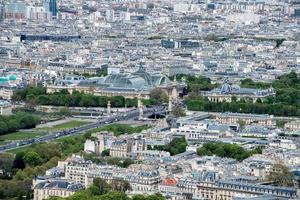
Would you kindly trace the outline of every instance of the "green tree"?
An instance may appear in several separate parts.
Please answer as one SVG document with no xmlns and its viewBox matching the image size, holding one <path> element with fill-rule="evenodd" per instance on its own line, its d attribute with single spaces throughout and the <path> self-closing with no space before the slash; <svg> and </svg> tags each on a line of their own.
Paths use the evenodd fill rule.
<svg viewBox="0 0 300 200">
<path fill-rule="evenodd" d="M 177 104 L 177 105 L 174 106 L 172 110 L 172 116 L 173 114 L 176 118 L 185 116 L 186 115 L 185 111 L 181 106 Z"/>
<path fill-rule="evenodd" d="M 104 156 L 109 156 L 110 154 L 110 149 L 106 149 L 101 152 L 101 156 L 106 157 Z"/>
<path fill-rule="evenodd" d="M 134 195 L 132 198 L 132 200 L 164 200 L 164 197 L 160 194 L 153 194 L 155 195 L 150 195 L 146 196 L 142 195 Z"/>
<path fill-rule="evenodd" d="M 123 192 L 111 191 L 113 192 L 110 192 L 106 194 L 101 196 L 101 200 L 129 200 L 129 197 Z"/>
<path fill-rule="evenodd" d="M 59 113 L 60 115 L 65 116 L 71 116 L 71 112 L 69 108 L 67 107 L 62 107 L 64 108 L 60 108 Z"/>
<path fill-rule="evenodd" d="M 237 97 L 236 96 L 232 96 L 231 99 L 232 102 L 236 102 L 237 101 Z"/>
<path fill-rule="evenodd" d="M 111 102 L 113 107 L 124 107 L 125 105 L 125 98 L 122 96 L 115 96 L 111 98 L 111 101 L 113 102 Z"/>
<path fill-rule="evenodd" d="M 170 152 L 171 155 L 174 155 L 182 153 L 186 151 L 187 143 L 184 137 L 179 137 L 181 138 L 173 138 L 171 142 L 169 144 L 162 146 L 154 146 L 154 148 L 152 149 L 158 150 L 162 150 Z"/>
<path fill-rule="evenodd" d="M 159 104 L 166 103 L 168 100 L 168 96 L 162 89 L 157 88 L 153 89 L 150 93 L 150 98 L 157 102 L 157 104 Z"/>
<path fill-rule="evenodd" d="M 61 157 L 61 154 L 62 150 L 60 145 L 56 143 L 40 143 L 40 144 L 33 147 L 32 146 L 32 151 L 37 152 L 42 160 L 45 161 L 47 161 L 54 157 Z"/>
<path fill-rule="evenodd" d="M 0 168 L 2 171 L 4 175 L 10 175 L 10 174 L 12 171 L 12 169 L 15 157 L 13 154 L 9 153 L 0 153 Z"/>
<path fill-rule="evenodd" d="M 197 149 L 197 154 L 200 156 L 210 156 L 215 155 L 220 157 L 224 157 L 233 158 L 238 160 L 241 161 L 247 158 L 253 154 L 257 153 L 261 153 L 261 150 L 257 149 L 250 151 L 246 150 L 240 146 L 236 144 L 229 144 L 218 142 L 211 142 L 203 144 L 203 146 Z"/>
<path fill-rule="evenodd" d="M 35 166 L 41 164 L 42 159 L 41 158 L 39 154 L 33 151 L 30 151 L 26 153 L 23 158 L 25 163 L 31 166 Z"/>
<path fill-rule="evenodd" d="M 240 118 L 237 122 L 240 128 L 240 129 L 244 129 L 246 124 L 247 123 L 243 120 L 240 120 Z"/>
<path fill-rule="evenodd" d="M 7 125 L 8 129 L 7 132 L 13 132 L 19 129 L 20 125 L 17 119 L 12 119 L 8 121 L 7 120 Z"/>
<path fill-rule="evenodd" d="M 111 186 L 104 180 L 100 178 L 95 178 L 93 181 L 93 187 L 94 185 L 97 189 L 97 191 L 94 187 L 94 192 L 98 195 L 102 195 L 108 193 L 110 190 L 111 192 Z"/>
<path fill-rule="evenodd" d="M 0 120 L 0 135 L 8 132 L 8 128 L 6 123 L 5 122 L 1 122 Z"/>
<path fill-rule="evenodd" d="M 268 176 L 267 177 L 268 180 L 271 181 L 280 186 L 287 186 L 291 187 L 294 186 L 293 179 L 294 176 L 293 175 L 290 171 L 288 167 L 282 164 L 277 163 L 279 164 L 274 164 Z"/>
</svg>

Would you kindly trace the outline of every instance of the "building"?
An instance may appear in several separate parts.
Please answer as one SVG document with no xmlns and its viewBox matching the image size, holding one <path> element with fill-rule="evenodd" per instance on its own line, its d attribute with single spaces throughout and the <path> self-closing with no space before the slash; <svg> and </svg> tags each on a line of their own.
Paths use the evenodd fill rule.
<svg viewBox="0 0 300 200">
<path fill-rule="evenodd" d="M 234 197 L 247 198 L 255 197 L 263 195 L 274 195 L 272 196 L 288 199 L 296 198 L 297 194 L 297 189 L 293 188 L 281 187 L 272 186 L 268 185 L 262 185 L 250 183 L 236 181 L 226 180 L 222 180 L 214 182 L 201 182 L 197 185 L 196 196 L 199 198 L 214 200 L 233 200 Z"/>
<path fill-rule="evenodd" d="M 99 166 L 92 170 L 87 173 L 86 180 L 86 188 L 93 183 L 93 179 L 97 177 L 107 181 L 109 183 L 115 180 L 121 180 L 128 181 L 130 185 L 130 190 L 126 192 L 133 195 L 136 194 L 152 194 L 158 192 L 158 186 L 161 182 L 161 177 L 159 171 L 157 170 L 157 166 L 148 165 L 142 164 L 132 164 L 127 169 L 110 166 Z"/>
<path fill-rule="evenodd" d="M 275 96 L 276 94 L 273 88 L 265 89 L 266 90 L 247 88 L 241 88 L 238 86 L 231 86 L 229 83 L 227 78 L 226 78 L 221 88 L 216 88 L 210 91 L 205 91 L 203 92 L 203 96 L 207 98 L 209 101 L 216 102 L 231 102 L 233 98 L 234 97 L 235 97 L 237 101 L 243 99 L 247 101 L 250 101 L 255 102 L 259 99 L 263 100 L 267 97 L 271 96 Z"/>
<path fill-rule="evenodd" d="M 177 128 L 172 128 L 171 130 L 174 135 L 179 135 L 184 136 L 186 140 L 191 142 L 216 141 L 220 139 L 221 138 L 228 137 L 232 137 L 233 135 L 232 131 L 228 125 L 219 124 L 215 123 L 204 122 L 200 123 L 201 122 L 197 122 L 193 123 L 186 124 L 188 123 L 186 123 L 182 125 Z"/>
<path fill-rule="evenodd" d="M 15 89 L 11 87 L 0 87 L 0 98 L 3 99 L 7 100 L 11 100 L 14 93 Z"/>
<path fill-rule="evenodd" d="M 196 48 L 200 47 L 200 43 L 198 41 L 186 40 L 178 40 L 168 39 L 165 39 L 161 40 L 161 43 L 162 47 L 167 48 L 179 49 L 182 48 Z"/>
<path fill-rule="evenodd" d="M 223 124 L 228 124 L 234 126 L 238 125 L 238 123 L 242 122 L 246 124 L 244 125 L 250 125 L 248 124 L 256 123 L 260 125 L 265 126 L 275 127 L 276 125 L 276 121 L 273 116 L 274 115 L 265 115 L 253 114 L 235 113 L 231 113 L 225 112 L 227 113 L 222 113 L 217 115 L 216 117 L 217 121 L 218 121 Z"/>
<path fill-rule="evenodd" d="M 114 22 L 115 20 L 115 14 L 114 10 L 106 10 L 105 16 L 106 20 L 106 21 L 110 22 Z"/>
<path fill-rule="evenodd" d="M 195 142 L 208 141 L 214 141 L 227 137 L 232 137 L 234 133 L 234 132 L 230 126 L 230 125 L 226 124 L 222 124 L 214 120 L 208 119 L 211 116 L 207 113 L 203 112 L 197 112 L 190 115 L 179 118 L 176 123 L 178 127 L 172 128 L 171 127 L 171 132 L 175 135 L 184 136 L 187 141 Z"/>
<path fill-rule="evenodd" d="M 300 130 L 300 120 L 294 120 L 296 121 L 291 121 L 286 123 L 284 126 L 284 128 L 285 128 L 291 131 L 295 131 Z"/>
<path fill-rule="evenodd" d="M 84 145 L 84 151 L 87 152 L 91 152 L 96 154 L 99 155 L 103 152 L 102 151 L 108 148 L 110 148 L 111 145 L 110 144 L 113 137 L 113 134 L 108 132 L 100 132 L 98 133 L 94 133 L 92 134 L 90 139 L 87 139 Z"/>
<path fill-rule="evenodd" d="M 249 125 L 245 126 L 245 127 L 240 133 L 239 131 L 239 136 L 244 137 L 253 137 L 262 138 L 266 138 L 272 135 L 272 133 L 274 133 L 275 132 L 268 128 L 267 127 L 254 124 L 253 125 Z"/>
<path fill-rule="evenodd" d="M 170 157 L 170 153 L 165 151 L 149 150 L 146 150 L 142 151 L 137 151 L 136 154 L 136 159 L 139 160 L 150 160 L 159 159 L 167 157 Z"/>
<path fill-rule="evenodd" d="M 86 161 L 82 159 L 79 159 L 67 164 L 65 167 L 65 175 L 66 179 L 70 180 L 76 183 L 86 184 L 85 183 L 85 177 L 88 172 L 94 167 L 93 163 L 90 161 Z"/>
<path fill-rule="evenodd" d="M 84 144 L 84 150 L 85 152 L 89 152 L 96 153 L 96 152 L 98 148 L 97 149 L 98 144 L 97 146 L 98 142 L 96 141 L 91 139 L 87 139 Z"/>
<path fill-rule="evenodd" d="M 110 156 L 124 158 L 135 157 L 139 156 L 140 152 L 142 155 L 146 149 L 146 144 L 145 139 L 139 136 L 135 137 L 126 136 L 122 137 L 115 137 L 114 138 L 113 133 L 105 132 L 102 132 L 98 133 L 93 133 L 90 138 L 91 139 L 87 139 L 84 145 L 84 150 L 87 152 L 92 152 L 98 154 L 96 155 L 101 155 L 102 151 L 106 149 L 110 149 Z"/>
<path fill-rule="evenodd" d="M 110 152 L 110 156 L 115 157 L 125 158 L 129 157 L 129 155 L 131 151 L 131 145 L 129 141 L 125 139 L 118 139 L 114 141 L 113 141 L 111 145 Z"/>
<path fill-rule="evenodd" d="M 5 19 L 14 20 L 22 20 L 26 18 L 26 3 L 21 1 L 12 1 L 12 2 L 5 4 L 4 11 L 4 17 Z"/>
<path fill-rule="evenodd" d="M 91 93 L 98 96 L 123 96 L 126 98 L 134 98 L 149 99 L 151 91 L 156 88 L 163 90 L 168 95 L 173 95 L 175 90 L 178 97 L 182 92 L 185 85 L 177 83 L 172 81 L 166 76 L 160 73 L 147 73 L 142 67 L 139 70 L 133 73 L 125 73 L 111 74 L 105 77 L 101 77 L 97 78 L 81 80 L 75 83 L 68 80 L 66 78 L 70 79 L 70 77 L 75 75 L 69 75 L 59 79 L 52 85 L 47 85 L 47 92 L 50 93 L 58 92 L 61 90 L 66 89 L 71 93 L 74 91 L 78 91 L 87 93 Z"/>
<path fill-rule="evenodd" d="M 20 39 L 22 41 L 45 41 L 62 42 L 73 42 L 81 39 L 81 36 L 79 35 L 63 35 L 45 34 L 27 34 L 23 33 L 25 34 L 21 34 Z"/>
<path fill-rule="evenodd" d="M 111 144 L 110 149 L 110 156 L 115 157 L 127 158 L 132 157 L 138 156 L 140 152 L 146 150 L 146 146 L 145 139 L 139 138 L 129 138 L 121 139 L 115 138 Z"/>
<path fill-rule="evenodd" d="M 45 0 L 44 5 L 45 9 L 50 12 L 51 12 L 52 17 L 55 17 L 53 18 L 57 17 L 57 4 L 56 0 Z"/>
<path fill-rule="evenodd" d="M 296 141 L 295 141 L 291 139 L 275 139 L 270 142 L 270 147 L 277 148 L 289 149 L 296 150 L 297 148 Z"/>
<path fill-rule="evenodd" d="M 2 100 L 0 100 L 0 115 L 8 115 L 12 114 L 12 104 L 10 102 Z"/>
<path fill-rule="evenodd" d="M 178 187 L 178 181 L 174 178 L 167 178 L 162 181 L 162 182 L 158 187 L 159 193 L 161 193 L 166 199 L 171 200 L 191 200 L 193 195 L 193 193 L 184 191 L 186 190 L 183 188 L 187 186 L 189 187 L 190 186 L 194 187 L 191 185 L 186 185 L 183 187 Z M 180 183 L 179 184 L 180 186 Z"/>
<path fill-rule="evenodd" d="M 37 183 L 33 188 L 34 192 L 34 196 L 33 200 L 41 200 L 46 199 L 52 197 L 61 197 L 65 198 L 70 196 L 74 194 L 76 191 L 84 189 L 83 185 L 79 183 L 74 183 L 66 180 L 60 179 L 54 179 L 52 180 L 48 180 Z"/>
<path fill-rule="evenodd" d="M 44 7 L 40 6 L 27 6 L 26 9 L 26 18 L 32 20 L 41 20 L 41 21 L 45 20 L 49 20 L 51 19 L 50 12 L 45 9 Z"/>
</svg>

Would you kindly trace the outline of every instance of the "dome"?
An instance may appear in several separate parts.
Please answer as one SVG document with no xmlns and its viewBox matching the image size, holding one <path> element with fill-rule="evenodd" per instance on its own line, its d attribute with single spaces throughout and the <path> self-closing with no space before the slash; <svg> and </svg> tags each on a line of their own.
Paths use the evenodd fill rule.
<svg viewBox="0 0 300 200">
<path fill-rule="evenodd" d="M 143 78 L 147 83 L 148 85 L 152 85 L 152 79 L 150 74 L 145 71 L 141 66 L 138 70 L 139 71 L 134 72 L 133 75 L 139 76 Z"/>
<path fill-rule="evenodd" d="M 108 76 L 107 76 L 104 82 L 105 84 L 109 84 L 111 88 L 112 87 L 117 87 L 137 89 L 140 89 L 144 87 L 147 87 L 148 85 L 144 78 L 142 77 L 131 75 L 117 74 L 113 74 Z"/>
<path fill-rule="evenodd" d="M 9 77 L 9 81 L 10 79 L 12 81 L 17 79 L 18 78 L 14 75 L 12 75 Z"/>
<path fill-rule="evenodd" d="M 231 85 L 229 83 L 227 77 L 226 79 L 225 77 L 224 82 L 221 88 L 221 93 L 226 93 L 224 94 L 231 93 L 232 89 Z"/>
<path fill-rule="evenodd" d="M 153 78 L 153 84 L 156 86 L 164 85 L 165 84 L 169 84 L 170 82 L 169 78 L 164 75 L 160 74 L 157 74 L 152 76 Z"/>
<path fill-rule="evenodd" d="M 4 77 L 0 77 L 0 82 L 3 82 L 1 83 L 6 82 L 8 81 L 8 78 Z"/>
<path fill-rule="evenodd" d="M 221 89 L 221 93 L 230 93 L 232 90 L 231 86 L 227 83 L 225 85 L 224 83 Z"/>
</svg>

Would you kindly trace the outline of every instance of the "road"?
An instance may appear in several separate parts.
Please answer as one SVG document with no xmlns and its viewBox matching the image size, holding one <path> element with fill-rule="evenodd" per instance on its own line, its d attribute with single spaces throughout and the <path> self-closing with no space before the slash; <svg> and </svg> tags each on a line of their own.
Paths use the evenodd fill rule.
<svg viewBox="0 0 300 200">
<path fill-rule="evenodd" d="M 74 128 L 63 131 L 59 131 L 48 134 L 40 137 L 13 142 L 0 146 L 0 152 L 2 152 L 30 145 L 33 144 L 44 142 L 48 142 L 54 140 L 58 138 L 67 136 L 74 135 L 86 132 L 88 130 L 96 128 L 101 127 L 108 124 L 120 121 L 125 121 L 137 118 L 139 115 L 139 111 L 136 109 L 127 112 L 123 114 L 112 116 L 102 119 L 99 120 L 93 123 Z M 152 113 L 156 113 L 165 112 L 165 109 L 161 107 L 151 107 L 153 108 L 148 108 L 144 109 L 144 115 L 151 115 Z"/>
</svg>

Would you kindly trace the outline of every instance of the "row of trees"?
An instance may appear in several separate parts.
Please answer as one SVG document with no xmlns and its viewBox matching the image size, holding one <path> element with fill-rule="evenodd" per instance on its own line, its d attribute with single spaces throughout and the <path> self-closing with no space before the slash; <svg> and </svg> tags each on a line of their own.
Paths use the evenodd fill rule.
<svg viewBox="0 0 300 200">
<path fill-rule="evenodd" d="M 264 102 L 269 104 L 280 103 L 286 105 L 295 105 L 295 106 L 299 105 L 300 99 L 300 77 L 294 72 L 290 72 L 279 77 L 271 83 L 257 82 L 252 81 L 254 80 L 249 79 L 245 79 L 241 81 L 241 85 L 242 87 L 253 88 L 257 88 L 264 89 L 268 88 L 272 86 L 275 90 L 276 92 L 276 96 L 267 98 Z"/>
<path fill-rule="evenodd" d="M 245 149 L 242 147 L 236 144 L 230 144 L 219 142 L 210 142 L 212 143 L 207 143 L 203 144 L 203 146 L 197 149 L 197 154 L 200 156 L 211 156 L 215 155 L 221 157 L 233 158 L 239 161 L 243 160 L 254 154 L 262 153 L 262 149 L 261 148 L 257 148 L 253 150 L 250 151 Z"/>
<path fill-rule="evenodd" d="M 119 136 L 125 134 L 129 134 L 138 133 L 142 131 L 150 128 L 150 126 L 149 125 L 145 125 L 135 126 L 136 127 L 126 124 L 112 124 L 105 126 L 96 130 L 101 131 L 108 131 L 113 133 L 115 137 L 116 136 Z"/>
<path fill-rule="evenodd" d="M 34 128 L 39 122 L 39 118 L 36 116 L 32 114 L 26 113 L 17 113 L 17 114 L 9 116 L 0 116 L 0 135 L 6 134 L 9 133 L 14 132 L 20 129 Z"/>
<path fill-rule="evenodd" d="M 165 145 L 161 145 L 153 146 L 154 147 L 148 146 L 147 148 L 150 150 L 157 150 L 170 152 L 171 155 L 174 155 L 182 153 L 186 151 L 187 143 L 184 137 L 180 137 L 178 138 L 174 138 L 169 144 Z"/>
<path fill-rule="evenodd" d="M 105 97 L 107 96 L 97 96 L 76 91 L 71 94 L 66 90 L 63 90 L 59 92 L 48 94 L 46 93 L 46 89 L 43 87 L 29 87 L 18 91 L 13 95 L 13 100 L 20 101 L 24 100 L 28 103 L 32 105 L 47 105 L 60 106 L 93 107 L 106 107 L 109 100 L 111 103 L 112 107 L 136 107 L 138 103 L 137 97 L 132 99 L 121 96 Z M 165 103 L 169 100 L 167 94 L 160 89 L 154 89 L 150 94 L 151 98 L 147 100 L 143 100 L 144 105 L 155 105 Z"/>
<path fill-rule="evenodd" d="M 200 90 L 205 91 L 211 90 L 219 86 L 219 84 L 212 84 L 210 78 L 203 76 L 195 76 L 191 75 L 179 74 L 180 75 L 176 75 L 176 78 L 180 81 L 185 81 L 183 82 L 187 83 L 187 89 L 189 93 L 192 92 L 198 93 Z"/>
<path fill-rule="evenodd" d="M 144 130 L 148 129 L 152 126 L 148 125 L 133 126 L 126 124 L 122 124 L 116 123 L 114 124 L 110 124 L 103 127 L 96 128 L 91 130 L 89 130 L 85 133 L 88 135 L 101 131 L 107 131 L 112 132 L 115 136 L 119 136 L 124 134 L 128 134 L 139 133 Z"/>
<path fill-rule="evenodd" d="M 86 139 L 90 137 L 90 134 L 76 136 L 64 138 L 60 140 L 55 143 L 43 143 L 32 145 L 24 149 L 18 150 L 15 154 L 9 153 L 0 153 L 0 169 L 3 170 L 3 174 L 0 180 L 0 199 L 8 199 L 12 198 L 25 196 L 29 199 L 32 199 L 31 188 L 32 179 L 36 176 L 44 174 L 46 170 L 51 168 L 57 165 L 57 161 L 71 154 L 80 152 L 83 148 L 83 145 Z"/>
<path fill-rule="evenodd" d="M 131 99 L 124 98 L 123 96 L 105 97 L 107 96 L 97 96 L 90 94 L 86 94 L 78 92 L 73 92 L 75 93 L 70 94 L 66 91 L 62 91 L 57 93 L 40 95 L 36 96 L 28 96 L 26 97 L 26 101 L 33 104 L 43 105 L 64 106 L 88 107 L 106 107 L 109 100 L 110 102 L 111 100 L 111 106 L 114 107 L 132 107 L 137 106 L 137 98 Z"/>
<path fill-rule="evenodd" d="M 270 103 L 259 103 L 259 101 L 255 103 L 250 102 L 246 102 L 245 100 L 229 102 L 212 102 L 206 99 L 199 98 L 197 99 L 189 99 L 186 101 L 187 107 L 190 110 L 198 111 L 221 112 L 237 112 L 244 113 L 267 114 L 271 114 L 279 116 L 300 116 L 300 110 L 299 106 L 293 105 L 287 105 L 280 103 L 268 104 Z"/>
</svg>

